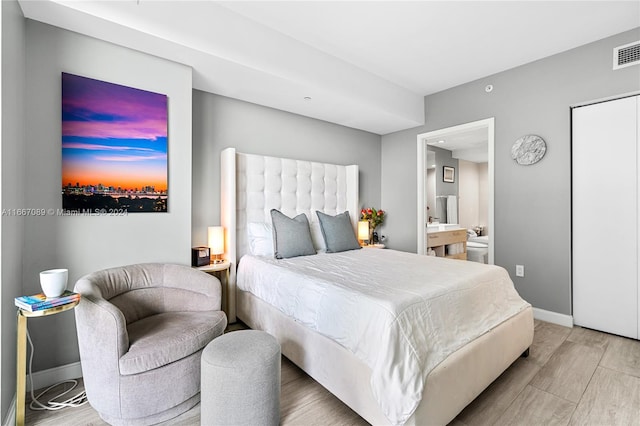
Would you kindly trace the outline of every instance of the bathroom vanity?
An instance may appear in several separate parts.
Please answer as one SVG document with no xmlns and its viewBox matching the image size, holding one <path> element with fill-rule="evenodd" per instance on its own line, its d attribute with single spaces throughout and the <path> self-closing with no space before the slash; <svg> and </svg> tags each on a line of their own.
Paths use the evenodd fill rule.
<svg viewBox="0 0 640 426">
<path fill-rule="evenodd" d="M 448 227 L 437 227 L 428 227 L 427 234 L 427 248 L 433 249 L 438 257 L 443 257 L 463 260 L 467 260 L 467 253 L 466 244 L 467 238 L 466 229 L 460 228 L 448 229 Z"/>
</svg>

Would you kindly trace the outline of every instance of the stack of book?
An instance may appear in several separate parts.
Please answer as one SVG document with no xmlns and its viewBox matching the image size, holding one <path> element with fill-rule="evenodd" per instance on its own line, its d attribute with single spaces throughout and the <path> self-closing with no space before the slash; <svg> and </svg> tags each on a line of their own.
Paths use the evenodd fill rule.
<svg viewBox="0 0 640 426">
<path fill-rule="evenodd" d="M 42 293 L 30 296 L 22 296 L 14 298 L 15 305 L 19 308 L 31 312 L 35 312 L 71 303 L 80 300 L 80 294 L 67 290 L 59 297 L 48 298 Z"/>
</svg>

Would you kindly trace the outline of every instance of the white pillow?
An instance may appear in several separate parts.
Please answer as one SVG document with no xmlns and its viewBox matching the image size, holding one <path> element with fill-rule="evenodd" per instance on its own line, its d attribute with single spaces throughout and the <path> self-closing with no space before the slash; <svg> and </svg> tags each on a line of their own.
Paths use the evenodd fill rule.
<svg viewBox="0 0 640 426">
<path fill-rule="evenodd" d="M 247 223 L 247 229 L 250 253 L 257 256 L 274 256 L 274 250 L 272 226 L 268 223 L 257 222 Z"/>
<path fill-rule="evenodd" d="M 310 221 L 310 228 L 312 240 L 314 247 L 318 253 L 326 252 L 326 245 L 324 239 L 319 221 Z"/>
</svg>

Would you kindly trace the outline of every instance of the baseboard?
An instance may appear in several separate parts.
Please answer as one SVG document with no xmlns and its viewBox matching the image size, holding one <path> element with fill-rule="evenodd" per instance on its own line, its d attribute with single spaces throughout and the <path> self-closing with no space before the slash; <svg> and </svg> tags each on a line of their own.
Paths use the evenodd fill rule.
<svg viewBox="0 0 640 426">
<path fill-rule="evenodd" d="M 573 328 L 573 317 L 570 315 L 562 314 L 533 307 L 534 318 L 543 321 L 552 323 L 563 326 Z"/>
<path fill-rule="evenodd" d="M 33 373 L 33 384 L 35 389 L 41 389 L 52 385 L 62 381 L 79 378 L 82 377 L 81 364 L 80 362 L 73 363 Z M 26 388 L 29 392 L 31 388 L 31 383 L 27 374 L 26 383 Z"/>
<path fill-rule="evenodd" d="M 16 424 L 16 400 L 15 393 L 11 403 L 6 416 L 3 423 L 3 426 L 15 426 Z"/>
</svg>

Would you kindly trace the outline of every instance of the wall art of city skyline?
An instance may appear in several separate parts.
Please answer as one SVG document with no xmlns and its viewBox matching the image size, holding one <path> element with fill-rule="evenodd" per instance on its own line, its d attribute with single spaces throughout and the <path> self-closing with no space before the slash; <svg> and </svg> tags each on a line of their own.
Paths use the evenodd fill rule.
<svg viewBox="0 0 640 426">
<path fill-rule="evenodd" d="M 167 96 L 147 91 L 66 73 L 62 73 L 62 206 L 64 211 L 98 213 L 167 212 L 168 195 L 167 118 Z"/>
</svg>

